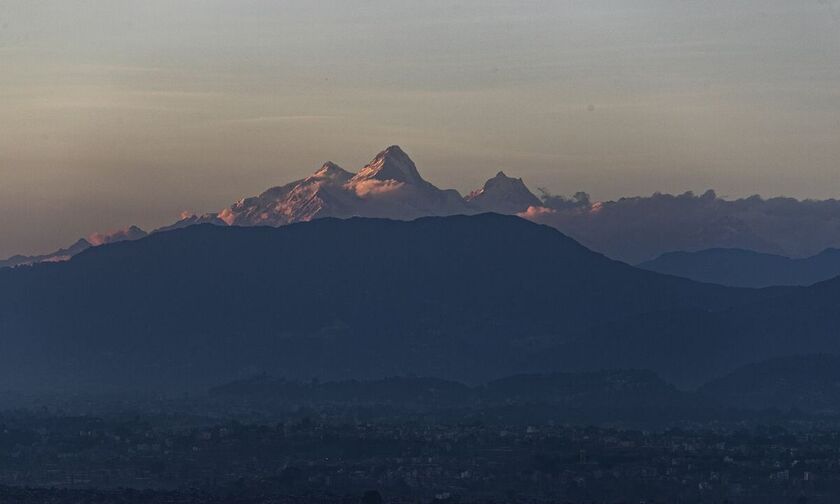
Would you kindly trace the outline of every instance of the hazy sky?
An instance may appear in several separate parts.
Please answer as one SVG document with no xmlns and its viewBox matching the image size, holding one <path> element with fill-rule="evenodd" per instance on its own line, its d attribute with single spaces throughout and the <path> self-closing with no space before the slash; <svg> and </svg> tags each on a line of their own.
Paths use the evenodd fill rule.
<svg viewBox="0 0 840 504">
<path fill-rule="evenodd" d="M 713 188 L 727 196 L 784 194 L 799 197 L 840 197 L 840 0 L 591 0 L 569 1 L 229 0 L 0 0 L 0 253 L 47 251 L 89 233 L 134 223 L 148 229 L 175 220 L 181 211 L 210 212 L 273 185 L 309 174 L 328 159 L 354 171 L 385 146 L 398 142 L 415 160 L 424 176 L 436 185 L 468 191 L 500 170 L 566 195 L 584 189 L 596 198 Z"/>
</svg>

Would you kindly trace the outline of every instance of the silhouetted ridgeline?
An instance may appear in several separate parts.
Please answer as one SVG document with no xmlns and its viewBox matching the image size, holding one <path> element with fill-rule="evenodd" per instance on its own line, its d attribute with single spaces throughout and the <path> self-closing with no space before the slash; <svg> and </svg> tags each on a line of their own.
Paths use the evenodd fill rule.
<svg viewBox="0 0 840 504">
<path fill-rule="evenodd" d="M 699 390 L 706 396 L 715 398 L 720 403 L 737 407 L 758 410 L 796 410 L 804 413 L 835 416 L 840 415 L 840 355 L 808 355 L 775 359 L 745 366 L 721 378 L 707 384 Z"/>
<path fill-rule="evenodd" d="M 624 370 L 577 373 L 521 374 L 472 386 L 453 381 L 428 378 L 394 377 L 369 381 L 303 382 L 259 376 L 211 388 L 210 397 L 222 404 L 232 404 L 268 414 L 300 415 L 306 412 L 323 416 L 399 422 L 404 420 L 457 422 L 474 421 L 510 424 L 565 422 L 584 424 L 632 424 L 658 427 L 686 422 L 778 421 L 784 419 L 820 419 L 834 421 L 840 420 L 840 355 L 814 355 L 782 358 L 744 366 L 724 377 L 711 381 L 693 392 L 679 390 L 648 371 Z"/>
<path fill-rule="evenodd" d="M 197 226 L 90 249 L 67 262 L 0 271 L 0 322 L 3 326 L 2 377 L 9 387 L 200 387 L 264 370 L 294 378 L 371 378 L 408 373 L 475 381 L 535 370 L 533 354 L 578 336 L 585 329 L 638 314 L 679 309 L 718 310 L 775 294 L 706 285 L 640 270 L 593 253 L 555 230 L 514 217 L 487 214 L 470 217 L 425 218 L 410 222 L 369 219 L 321 220 L 278 228 Z"/>
<path fill-rule="evenodd" d="M 828 249 L 817 255 L 800 259 L 793 259 L 778 255 L 766 254 L 740 249 L 709 249 L 696 252 L 674 252 L 665 254 L 654 260 L 639 264 L 640 268 L 699 281 L 739 287 L 764 287 L 781 285 L 804 286 L 827 280 L 840 275 L 840 249 Z"/>
<path fill-rule="evenodd" d="M 316 412 L 333 409 L 356 417 L 364 416 L 394 421 L 407 418 L 421 418 L 417 414 L 455 422 L 476 421 L 522 424 L 532 422 L 625 422 L 661 425 L 671 422 L 718 420 L 732 418 L 731 412 L 695 393 L 679 391 L 650 372 L 626 370 L 571 374 L 557 373 L 546 375 L 517 375 L 471 387 L 454 381 L 425 378 L 397 377 L 368 381 L 310 382 L 306 383 L 261 377 L 238 381 L 212 389 L 211 396 L 218 399 L 237 402 L 243 401 L 261 409 L 275 407 L 280 409 L 313 408 Z"/>
<path fill-rule="evenodd" d="M 756 359 L 840 349 L 835 336 L 840 325 L 840 282 L 832 281 L 806 288 L 738 289 L 700 283 L 637 269 L 590 251 L 555 230 L 514 217 L 486 214 L 423 219 L 409 222 L 370 219 L 320 220 L 278 228 L 197 226 L 90 249 L 67 262 L 0 271 L 0 321 L 3 331 L 0 376 L 9 389 L 128 389 L 133 388 L 198 389 L 262 371 L 295 379 L 366 379 L 409 374 L 477 382 L 514 374 L 563 370 L 650 369 L 678 386 L 695 386 Z"/>
</svg>

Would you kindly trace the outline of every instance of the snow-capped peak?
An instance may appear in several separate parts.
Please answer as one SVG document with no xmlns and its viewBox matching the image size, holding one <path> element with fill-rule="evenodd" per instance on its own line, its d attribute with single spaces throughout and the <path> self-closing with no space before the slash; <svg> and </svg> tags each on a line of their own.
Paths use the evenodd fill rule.
<svg viewBox="0 0 840 504">
<path fill-rule="evenodd" d="M 531 206 L 542 206 L 541 202 L 525 185 L 521 178 L 508 177 L 503 171 L 499 171 L 496 176 L 486 181 L 483 187 L 470 193 L 464 199 L 479 211 L 488 211 L 500 213 L 516 213 L 524 211 Z"/>
<path fill-rule="evenodd" d="M 343 183 L 352 178 L 353 174 L 345 170 L 338 165 L 330 161 L 328 161 L 318 170 L 314 173 L 313 177 L 332 180 L 339 183 Z"/>
<path fill-rule="evenodd" d="M 398 145 L 392 145 L 375 156 L 373 160 L 358 172 L 352 179 L 356 181 L 374 179 L 385 181 L 385 179 L 407 184 L 425 184 L 426 182 L 420 175 L 414 163 L 406 153 Z"/>
<path fill-rule="evenodd" d="M 413 219 L 424 216 L 466 214 L 490 211 L 500 213 L 515 214 L 526 211 L 530 207 L 541 207 L 541 202 L 525 186 L 521 179 L 511 178 L 501 172 L 485 183 L 483 188 L 463 198 L 455 189 L 442 190 L 422 178 L 415 164 L 399 146 L 393 145 L 380 152 L 355 175 L 332 162 L 326 162 L 310 176 L 270 188 L 258 195 L 244 198 L 216 213 L 197 215 L 187 212 L 175 223 L 160 228 L 152 232 L 171 230 L 198 224 L 231 225 L 247 226 L 254 225 L 280 225 L 326 217 L 348 218 L 356 216 L 398 219 Z M 135 226 L 110 233 L 97 233 L 71 247 L 41 256 L 16 257 L 0 262 L 0 267 L 70 257 L 85 248 L 115 241 L 143 238 L 147 233 Z"/>
</svg>

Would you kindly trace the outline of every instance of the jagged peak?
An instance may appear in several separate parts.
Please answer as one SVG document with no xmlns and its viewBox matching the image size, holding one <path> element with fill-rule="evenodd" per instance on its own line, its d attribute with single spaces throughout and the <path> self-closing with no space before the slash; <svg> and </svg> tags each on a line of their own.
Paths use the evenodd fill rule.
<svg viewBox="0 0 840 504">
<path fill-rule="evenodd" d="M 81 247 L 87 247 L 91 246 L 90 242 L 85 238 L 80 238 L 70 246 L 66 248 L 68 249 L 66 250 L 75 249 Z"/>
<path fill-rule="evenodd" d="M 313 176 L 319 178 L 340 179 L 343 181 L 349 180 L 353 175 L 352 173 L 344 169 L 332 161 L 328 161 L 323 164 L 321 168 L 316 171 Z"/>
<path fill-rule="evenodd" d="M 361 169 L 354 179 L 359 180 L 369 179 L 388 180 L 411 184 L 425 183 L 425 181 L 420 175 L 414 163 L 406 153 L 397 145 L 391 145 L 376 155 L 371 162 Z"/>
<path fill-rule="evenodd" d="M 510 183 L 518 185 L 520 184 L 524 185 L 524 182 L 522 178 L 513 177 L 506 175 L 504 171 L 499 171 L 493 178 L 486 180 L 485 187 L 487 184 L 500 183 Z"/>
<path fill-rule="evenodd" d="M 493 178 L 487 180 L 481 189 L 473 190 L 467 197 L 467 199 L 473 199 L 491 190 L 499 190 L 503 188 L 514 188 L 518 191 L 526 192 L 532 194 L 527 188 L 521 178 L 508 177 L 503 171 L 499 171 Z"/>
<path fill-rule="evenodd" d="M 525 210 L 531 206 L 540 206 L 541 202 L 527 187 L 521 178 L 508 177 L 503 171 L 499 171 L 496 176 L 486 181 L 482 188 L 471 192 L 464 198 L 468 202 L 478 206 L 485 210 L 496 211 L 502 213 L 517 213 Z"/>
<path fill-rule="evenodd" d="M 402 148 L 398 144 L 389 146 L 378 154 L 377 154 L 376 158 L 383 157 L 401 157 L 411 161 L 409 157 Z"/>
</svg>

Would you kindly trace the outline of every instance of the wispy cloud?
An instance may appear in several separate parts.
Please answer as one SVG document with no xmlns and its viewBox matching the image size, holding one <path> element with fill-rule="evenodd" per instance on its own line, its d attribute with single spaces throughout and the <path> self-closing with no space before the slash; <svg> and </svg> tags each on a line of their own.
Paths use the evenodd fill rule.
<svg viewBox="0 0 840 504">
<path fill-rule="evenodd" d="M 151 104 L 133 103 L 127 103 L 108 101 L 80 100 L 55 100 L 53 101 L 45 101 L 36 105 L 36 108 L 59 111 L 64 110 L 70 110 L 129 111 L 165 112 L 180 113 L 186 111 L 175 107 Z"/>
<path fill-rule="evenodd" d="M 270 116 L 261 116 L 238 118 L 224 119 L 219 122 L 230 123 L 277 123 L 305 121 L 320 121 L 340 119 L 344 117 L 340 115 L 274 115 Z"/>
<path fill-rule="evenodd" d="M 106 64 L 83 63 L 75 66 L 77 70 L 92 72 L 113 73 L 130 73 L 134 74 L 139 73 L 157 73 L 167 71 L 167 69 L 160 67 L 132 65 Z"/>
</svg>

